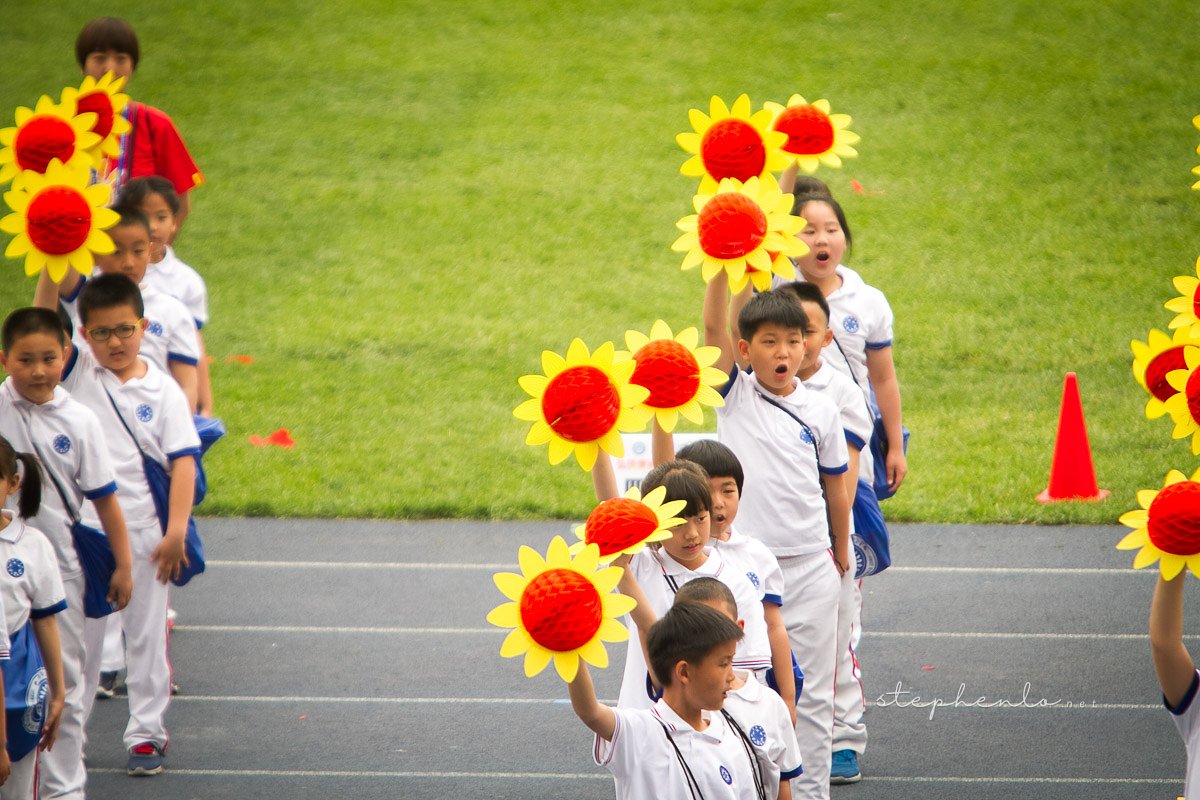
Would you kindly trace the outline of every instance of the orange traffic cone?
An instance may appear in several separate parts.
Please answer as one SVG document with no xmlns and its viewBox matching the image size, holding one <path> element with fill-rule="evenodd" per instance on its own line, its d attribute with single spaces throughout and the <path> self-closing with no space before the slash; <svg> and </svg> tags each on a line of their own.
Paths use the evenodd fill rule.
<svg viewBox="0 0 1200 800">
<path fill-rule="evenodd" d="M 1048 488 L 1036 497 L 1040 504 L 1068 500 L 1100 500 L 1108 496 L 1110 491 L 1098 489 L 1084 418 L 1076 374 L 1072 372 L 1066 374 Z"/>
</svg>

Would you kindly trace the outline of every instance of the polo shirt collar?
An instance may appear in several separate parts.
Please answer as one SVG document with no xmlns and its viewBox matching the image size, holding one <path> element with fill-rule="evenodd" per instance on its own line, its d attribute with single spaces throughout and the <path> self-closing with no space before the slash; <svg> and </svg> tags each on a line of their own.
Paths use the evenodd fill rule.
<svg viewBox="0 0 1200 800">
<path fill-rule="evenodd" d="M 722 561 L 718 551 L 711 544 L 705 546 L 705 551 L 708 556 L 704 564 L 695 570 L 691 570 L 678 562 L 665 552 L 661 550 L 657 553 L 658 561 L 668 576 L 677 576 L 691 574 L 713 577 L 720 572 Z"/>
<path fill-rule="evenodd" d="M 41 404 L 34 403 L 23 396 L 17 391 L 10 375 L 0 385 L 14 405 L 24 408 L 55 408 L 62 405 L 69 397 L 68 393 L 60 386 L 55 386 L 52 398 L 45 403 Z"/>
<path fill-rule="evenodd" d="M 25 529 L 25 524 L 23 520 L 16 516 L 14 512 L 8 509 L 1 509 L 0 513 L 9 520 L 8 525 L 0 531 L 0 540 L 11 543 L 15 543 L 19 541 L 24 533 Z"/>
<path fill-rule="evenodd" d="M 685 721 L 666 703 L 665 699 L 660 698 L 652 709 L 653 713 L 670 728 L 673 735 L 688 735 L 703 736 L 718 742 L 722 740 L 725 730 L 724 719 L 720 713 L 706 710 L 702 711 L 702 716 L 710 724 L 702 731 L 698 731 Z"/>
</svg>

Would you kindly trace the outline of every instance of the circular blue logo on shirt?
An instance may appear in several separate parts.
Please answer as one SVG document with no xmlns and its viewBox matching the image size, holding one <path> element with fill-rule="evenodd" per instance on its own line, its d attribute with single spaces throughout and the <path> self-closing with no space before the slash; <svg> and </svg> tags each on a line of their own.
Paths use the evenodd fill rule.
<svg viewBox="0 0 1200 800">
<path fill-rule="evenodd" d="M 164 334 L 164 329 L 161 323 L 157 321 L 150 321 L 146 329 L 147 333 L 151 334 L 151 335 L 160 337 Z"/>
<path fill-rule="evenodd" d="M 760 581 L 756 573 L 752 572 L 747 572 L 747 577 L 755 588 L 760 588 Z"/>
<path fill-rule="evenodd" d="M 767 738 L 764 728 L 758 725 L 755 725 L 750 728 L 749 735 L 750 741 L 756 746 L 761 747 L 765 745 Z"/>
<path fill-rule="evenodd" d="M 720 775 L 723 781 L 728 785 L 732 785 L 733 780 L 731 775 L 725 766 L 720 766 Z"/>
<path fill-rule="evenodd" d="M 52 444 L 55 451 L 60 454 L 67 454 L 71 448 L 71 441 L 65 434 L 59 434 L 53 439 Z"/>
<path fill-rule="evenodd" d="M 16 558 L 11 558 L 6 565 L 6 569 L 9 575 L 15 578 L 21 577 L 24 573 L 25 567 L 22 561 Z"/>
<path fill-rule="evenodd" d="M 812 444 L 814 440 L 812 433 L 809 428 L 805 427 L 801 429 L 801 434 L 800 436 L 801 440 L 807 444 Z"/>
<path fill-rule="evenodd" d="M 848 315 L 843 320 L 843 328 L 849 333 L 856 333 L 860 328 L 860 321 L 853 315 Z"/>
<path fill-rule="evenodd" d="M 141 404 L 136 409 L 136 415 L 139 420 L 143 422 L 150 422 L 153 418 L 153 411 L 149 405 L 145 404 Z"/>
</svg>

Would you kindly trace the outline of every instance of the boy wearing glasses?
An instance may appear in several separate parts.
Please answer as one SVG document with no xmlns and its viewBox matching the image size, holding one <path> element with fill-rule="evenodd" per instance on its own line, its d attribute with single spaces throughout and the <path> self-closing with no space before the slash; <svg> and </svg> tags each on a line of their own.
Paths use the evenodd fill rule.
<svg viewBox="0 0 1200 800">
<path fill-rule="evenodd" d="M 124 735 L 129 775 L 153 775 L 161 772 L 168 738 L 164 719 L 171 688 L 167 648 L 167 581 L 178 576 L 186 560 L 184 547 L 187 523 L 193 503 L 195 467 L 200 445 L 189 404 L 178 384 L 138 353 L 148 328 L 140 291 L 129 277 L 106 272 L 86 282 L 78 296 L 79 332 L 87 347 L 77 348 L 74 360 L 64 370 L 63 387 L 97 416 L 104 434 L 119 486 L 118 499 L 126 520 L 132 554 L 134 593 L 121 615 L 125 636 L 130 718 Z M 171 476 L 168 520 L 161 526 L 143 467 L 143 453 L 167 467 Z M 99 675 L 86 675 L 85 709 L 90 709 Z M 88 621 L 87 625 L 105 626 L 104 619 Z"/>
<path fill-rule="evenodd" d="M 118 206 L 113 209 L 121 216 L 117 225 L 107 231 L 115 246 L 113 254 L 97 255 L 96 261 L 100 274 L 122 274 L 138 285 L 145 311 L 146 327 L 140 353 L 142 357 L 173 377 L 183 390 L 191 409 L 196 409 L 198 402 L 198 366 L 200 353 L 195 322 L 191 314 L 181 302 L 150 285 L 145 278 L 151 255 L 150 224 L 140 210 Z M 78 330 L 81 323 L 77 306 L 80 291 L 86 281 L 79 273 L 70 269 L 60 284 L 55 285 L 44 271 L 39 280 L 35 305 L 51 308 L 60 301 Z"/>
</svg>

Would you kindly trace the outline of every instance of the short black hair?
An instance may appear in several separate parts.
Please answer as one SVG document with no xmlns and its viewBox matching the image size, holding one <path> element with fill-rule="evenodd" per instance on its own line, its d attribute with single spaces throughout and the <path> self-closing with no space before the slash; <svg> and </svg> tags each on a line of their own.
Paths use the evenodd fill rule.
<svg viewBox="0 0 1200 800">
<path fill-rule="evenodd" d="M 832 198 L 832 193 L 828 185 L 823 181 L 812 176 L 805 175 L 797 176 L 793 184 L 792 194 L 795 196 L 806 195 L 817 195 Z"/>
<path fill-rule="evenodd" d="M 674 604 L 650 629 L 647 635 L 647 649 L 650 667 L 661 686 L 670 686 L 673 680 L 675 666 L 681 661 L 698 665 L 717 647 L 727 643 L 740 641 L 744 635 L 742 628 L 727 616 L 706 605 L 690 602 Z"/>
<path fill-rule="evenodd" d="M 75 54 L 79 66 L 83 68 L 89 55 L 95 52 L 105 52 L 110 50 L 129 55 L 136 70 L 140 55 L 139 44 L 135 31 L 128 21 L 114 17 L 102 17 L 89 21 L 78 34 L 75 44 Z"/>
<path fill-rule="evenodd" d="M 150 226 L 149 221 L 138 205 L 132 203 L 126 204 L 123 192 L 120 201 L 111 209 L 119 215 L 117 223 L 112 228 L 135 226 L 142 227 L 150 236 Z"/>
<path fill-rule="evenodd" d="M 170 208 L 173 214 L 178 214 L 180 207 L 179 197 L 172 183 L 167 179 L 157 175 L 135 178 L 128 181 L 121 187 L 119 205 L 140 211 L 142 205 L 148 196 L 154 194 L 160 195 Z"/>
<path fill-rule="evenodd" d="M 815 284 L 805 281 L 794 281 L 779 287 L 783 290 L 792 294 L 800 301 L 815 303 L 825 315 L 827 326 L 830 320 L 830 307 L 823 293 Z"/>
<path fill-rule="evenodd" d="M 701 439 L 687 445 L 676 453 L 676 457 L 696 464 L 703 468 L 710 478 L 723 478 L 730 477 L 734 479 L 740 495 L 743 489 L 744 471 L 735 453 L 727 446 L 713 439 Z"/>
<path fill-rule="evenodd" d="M 736 619 L 738 612 L 738 607 L 736 599 L 731 590 L 726 584 L 715 578 L 707 576 L 703 576 L 693 579 L 682 585 L 675 594 L 674 600 L 675 604 L 688 602 L 705 604 L 719 601 L 725 604 L 732 613 Z"/>
<path fill-rule="evenodd" d="M 750 341 L 760 328 L 770 323 L 788 329 L 805 330 L 808 326 L 807 316 L 800 305 L 791 296 L 774 291 L 765 291 L 757 294 L 749 300 L 740 313 L 738 319 L 738 330 L 741 338 Z"/>
<path fill-rule="evenodd" d="M 852 249 L 852 234 L 842 207 L 828 192 L 823 193 L 816 192 L 803 194 L 798 193 L 794 195 L 792 214 L 803 217 L 802 210 L 805 205 L 811 202 L 821 202 L 827 204 L 833 210 L 845 237 L 847 253 Z"/>
<path fill-rule="evenodd" d="M 10 313 L 5 320 L 0 334 L 3 350 L 7 353 L 18 339 L 36 333 L 47 333 L 56 337 L 62 346 L 67 346 L 68 336 L 57 313 L 45 308 L 26 307 L 17 309 Z"/>
<path fill-rule="evenodd" d="M 672 460 L 656 466 L 643 478 L 640 489 L 643 496 L 661 485 L 666 488 L 666 501 L 682 500 L 686 503 L 681 516 L 689 517 L 712 510 L 712 500 L 708 474 L 696 463 L 683 460 Z"/>
<path fill-rule="evenodd" d="M 80 292 L 78 300 L 78 309 L 81 322 L 85 327 L 92 311 L 126 305 L 131 307 L 137 318 L 141 319 L 144 314 L 144 306 L 141 293 L 137 285 L 123 274 L 106 273 L 88 279 Z"/>
</svg>

